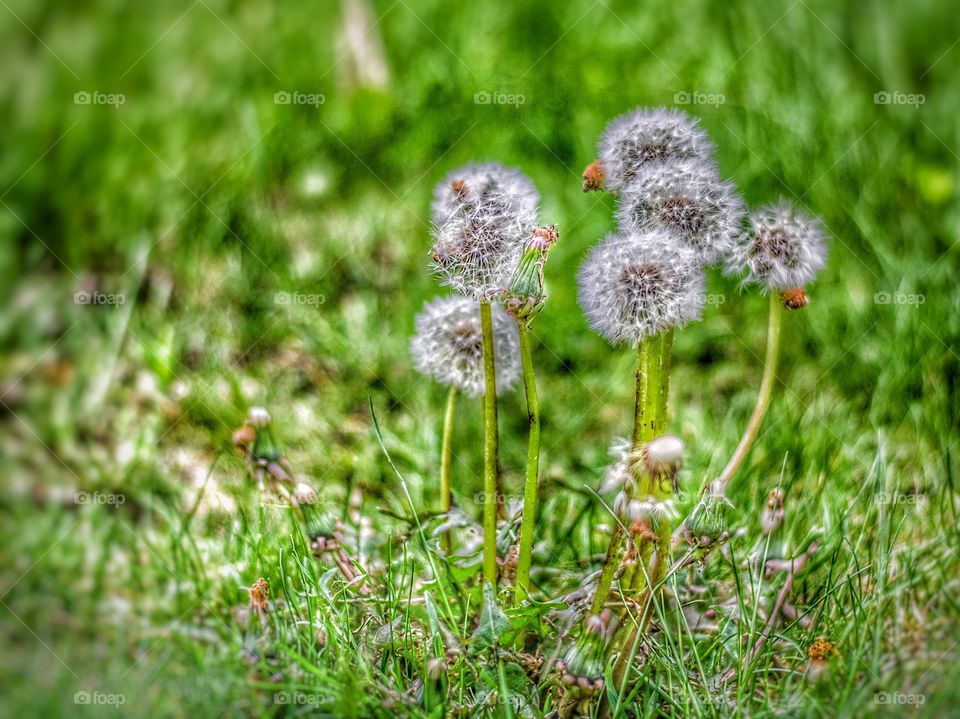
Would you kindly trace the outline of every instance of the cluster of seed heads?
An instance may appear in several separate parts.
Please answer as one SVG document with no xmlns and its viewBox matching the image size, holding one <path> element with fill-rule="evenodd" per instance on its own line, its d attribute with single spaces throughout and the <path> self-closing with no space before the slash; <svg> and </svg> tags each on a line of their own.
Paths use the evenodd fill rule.
<svg viewBox="0 0 960 719">
<path fill-rule="evenodd" d="M 538 217 L 539 195 L 530 180 L 518 170 L 495 163 L 469 164 L 451 173 L 436 187 L 432 208 L 434 241 L 432 252 L 434 266 L 444 283 L 460 294 L 481 301 L 488 301 L 490 293 L 503 288 L 511 278 L 519 262 L 524 241 L 529 237 Z"/>
<path fill-rule="evenodd" d="M 428 301 L 415 321 L 415 334 L 411 342 L 411 352 L 417 370 L 443 384 L 455 386 L 470 396 L 479 396 L 485 387 L 481 322 L 477 302 L 464 297 L 452 296 Z M 522 374 L 516 323 L 498 306 L 492 307 L 497 391 L 509 390 Z"/>
</svg>

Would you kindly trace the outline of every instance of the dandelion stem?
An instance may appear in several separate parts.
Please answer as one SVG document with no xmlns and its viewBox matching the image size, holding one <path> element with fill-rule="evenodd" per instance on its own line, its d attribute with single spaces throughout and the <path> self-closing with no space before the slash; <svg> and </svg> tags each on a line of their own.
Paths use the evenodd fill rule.
<svg viewBox="0 0 960 719">
<path fill-rule="evenodd" d="M 498 429 L 493 326 L 491 306 L 489 302 L 480 302 L 480 309 L 484 363 L 485 388 L 484 397 L 484 458 L 483 553 L 482 574 L 484 581 L 496 586 L 497 581 L 497 563 L 496 544 L 498 489 L 497 485 L 498 465 Z"/>
<path fill-rule="evenodd" d="M 521 604 L 528 596 L 533 541 L 537 510 L 540 443 L 540 421 L 539 404 L 529 340 L 529 328 L 525 322 L 518 322 L 520 352 L 529 424 L 528 448 L 523 508 L 520 537 L 515 594 L 515 605 Z"/>
<path fill-rule="evenodd" d="M 645 337 L 637 346 L 636 379 L 634 425 L 631 451 L 636 450 L 642 443 L 644 437 L 652 431 L 648 424 L 649 362 L 653 340 Z M 618 522 L 612 536 L 591 608 L 591 614 L 597 614 L 602 610 L 608 599 L 613 579 L 620 561 L 620 551 L 623 540 L 623 529 Z"/>
<path fill-rule="evenodd" d="M 720 491 L 725 494 L 727 487 L 743 463 L 757 435 L 770 403 L 776 377 L 775 376 L 778 359 L 783 311 L 778 293 L 771 293 L 766 354 L 764 371 L 756 404 L 746 429 L 734 453 L 717 480 Z"/>
<path fill-rule="evenodd" d="M 440 499 L 442 513 L 448 513 L 452 505 L 452 437 L 457 396 L 457 385 L 451 385 L 449 390 L 444 418 L 441 452 Z M 451 540 L 450 531 L 445 531 L 442 538 L 442 545 L 445 552 L 449 554 L 451 547 Z"/>
</svg>

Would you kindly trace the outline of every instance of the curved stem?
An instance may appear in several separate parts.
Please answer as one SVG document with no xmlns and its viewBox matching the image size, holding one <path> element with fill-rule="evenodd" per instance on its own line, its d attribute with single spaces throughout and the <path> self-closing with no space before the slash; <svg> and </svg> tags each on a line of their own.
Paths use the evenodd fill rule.
<svg viewBox="0 0 960 719">
<path fill-rule="evenodd" d="M 778 360 L 783 310 L 781 306 L 781 301 L 777 293 L 770 293 L 770 303 L 767 345 L 764 369 L 756 405 L 743 435 L 734 453 L 717 480 L 720 491 L 724 494 L 730 482 L 743 463 L 756 437 L 770 403 L 775 381 L 775 373 Z"/>
<path fill-rule="evenodd" d="M 485 387 L 483 404 L 484 408 L 484 493 L 483 516 L 483 580 L 495 586 L 497 582 L 497 565 L 496 542 L 498 493 L 497 488 L 498 462 L 498 430 L 493 326 L 491 306 L 489 302 L 480 302 L 480 309 L 484 363 Z"/>
<path fill-rule="evenodd" d="M 520 536 L 515 594 L 515 605 L 521 604 L 528 595 L 533 541 L 537 510 L 540 445 L 540 423 L 539 404 L 529 340 L 529 330 L 525 323 L 518 322 L 520 352 L 529 424 L 528 448 L 523 509 Z"/>
<path fill-rule="evenodd" d="M 452 435 L 454 422 L 457 393 L 457 385 L 451 385 L 449 390 L 444 418 L 441 451 L 440 498 L 441 511 L 446 514 L 450 511 L 452 504 Z M 445 552 L 449 554 L 451 546 L 451 540 L 450 531 L 445 531 L 442 538 L 442 545 Z"/>
</svg>

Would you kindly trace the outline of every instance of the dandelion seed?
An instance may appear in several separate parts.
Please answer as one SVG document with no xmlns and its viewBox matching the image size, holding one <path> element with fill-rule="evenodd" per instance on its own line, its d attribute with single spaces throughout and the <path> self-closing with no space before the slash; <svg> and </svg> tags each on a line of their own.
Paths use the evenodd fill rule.
<svg viewBox="0 0 960 719">
<path fill-rule="evenodd" d="M 585 171 L 584 189 L 594 189 L 593 184 L 604 183 L 610 191 L 621 192 L 644 170 L 672 161 L 696 159 L 708 162 L 712 160 L 713 145 L 697 120 L 678 110 L 661 108 L 646 109 L 641 108 L 617 117 L 607 125 L 598 143 L 598 167 L 591 166 L 589 180 Z"/>
<path fill-rule="evenodd" d="M 518 170 L 493 163 L 468 165 L 452 173 L 436 187 L 432 209 L 435 240 L 432 252 L 435 267 L 445 283 L 459 293 L 480 301 L 487 301 L 489 293 L 506 286 L 519 262 L 523 244 L 537 221 L 539 196 L 529 179 Z"/>
<path fill-rule="evenodd" d="M 411 342 L 411 352 L 417 370 L 445 385 L 454 385 L 472 397 L 482 395 L 484 388 L 484 372 L 481 322 L 477 302 L 461 297 L 436 298 L 426 304 L 415 320 L 416 333 Z M 518 338 L 516 324 L 498 305 L 493 308 L 494 341 L 498 392 L 509 390 L 515 385 L 521 373 Z"/>
<path fill-rule="evenodd" d="M 796 296 L 795 291 L 811 281 L 825 264 L 827 251 L 825 234 L 818 219 L 795 208 L 788 201 L 782 200 L 777 203 L 763 208 L 749 215 L 747 231 L 741 234 L 727 262 L 728 273 L 745 273 L 744 282 L 759 285 L 770 291 L 788 290 L 792 293 L 784 299 L 798 306 L 804 304 L 805 297 Z"/>
<path fill-rule="evenodd" d="M 643 232 L 660 226 L 673 230 L 682 243 L 694 251 L 702 263 L 711 264 L 728 256 L 735 246 L 744 214 L 744 206 L 732 183 L 721 180 L 712 164 L 697 160 L 686 160 L 662 165 L 641 173 L 621 191 L 616 218 L 622 231 Z"/>
<path fill-rule="evenodd" d="M 655 335 L 672 327 L 680 327 L 700 317 L 704 301 L 704 275 L 693 252 L 680 245 L 672 233 L 661 229 L 650 229 L 643 233 L 611 234 L 591 250 L 578 272 L 578 301 L 592 329 L 614 344 L 627 343 L 636 344 L 645 337 Z"/>
</svg>

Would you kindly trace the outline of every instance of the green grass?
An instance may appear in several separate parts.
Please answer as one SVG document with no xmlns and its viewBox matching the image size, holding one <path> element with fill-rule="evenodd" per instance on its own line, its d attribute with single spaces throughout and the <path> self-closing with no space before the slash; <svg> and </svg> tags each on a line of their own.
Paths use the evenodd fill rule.
<svg viewBox="0 0 960 719">
<path fill-rule="evenodd" d="M 642 716 L 949 714 L 956 711 L 958 605 L 957 469 L 960 320 L 957 291 L 958 31 L 953 12 L 934 0 L 897 6 L 809 1 L 736 5 L 684 2 L 658 7 L 625 2 L 473 4 L 407 0 L 373 3 L 390 77 L 384 89 L 358 87 L 336 40 L 341 13 L 335 4 L 49 2 L 6 0 L 0 10 L 4 150 L 0 158 L 0 369 L 2 662 L 0 708 L 5 716 L 442 715 L 445 696 L 465 711 L 537 717 L 551 692 L 528 676 L 524 657 L 474 638 L 480 597 L 470 575 L 426 549 L 410 508 L 433 530 L 444 390 L 415 375 L 406 350 L 415 312 L 439 290 L 428 270 L 431 186 L 460 162 L 491 158 L 522 167 L 543 193 L 543 216 L 562 232 L 546 270 L 550 299 L 533 329 L 543 428 L 542 498 L 533 576 L 540 603 L 564 598 L 601 562 L 610 519 L 595 497 L 611 439 L 630 434 L 633 358 L 590 333 L 576 305 L 574 274 L 585 251 L 613 226 L 611 197 L 581 193 L 579 176 L 606 121 L 635 105 L 673 105 L 676 92 L 722 93 L 723 105 L 689 105 L 716 141 L 720 167 L 753 206 L 785 195 L 823 217 L 833 239 L 828 266 L 811 288 L 812 305 L 785 318 L 782 364 L 771 410 L 734 489 L 736 535 L 728 552 L 674 581 L 708 587 L 693 610 L 718 610 L 717 632 L 693 634 L 667 614 L 641 682 L 612 706 Z M 765 299 L 714 273 L 705 320 L 677 333 L 669 426 L 686 440 L 685 507 L 726 461 L 753 406 L 764 351 Z M 374 597 L 344 586 L 332 565 L 312 559 L 302 521 L 278 503 L 262 503 L 229 437 L 254 404 L 266 405 L 296 473 L 320 491 L 325 529 L 341 518 L 351 554 L 377 575 Z M 750 553 L 799 551 L 815 529 L 822 544 L 791 595 L 802 619 L 780 624 L 749 671 L 739 668 L 784 577 L 763 585 L 746 569 Z M 460 399 L 454 450 L 454 497 L 467 515 L 479 521 L 482 453 L 481 403 Z M 522 493 L 527 421 L 518 392 L 500 405 L 502 457 L 507 492 Z M 776 548 L 761 544 L 759 518 L 767 493 L 779 483 L 786 492 L 786 523 Z M 275 603 L 263 627 L 241 621 L 247 587 L 263 576 Z M 807 648 L 821 636 L 838 649 L 819 682 L 804 678 Z M 425 678 L 426 659 L 456 643 L 462 651 L 438 687 Z M 563 616 L 551 613 L 540 627 L 546 658 L 565 649 Z M 274 104 L 278 90 L 324 94 L 317 107 Z M 76 92 L 123 93 L 120 107 L 74 104 Z M 75 305 L 80 290 L 123 294 L 121 306 Z M 123 707 L 74 705 L 77 691 L 123 696 Z M 920 106 L 874 104 L 881 91 L 924 95 Z M 521 106 L 474 104 L 479 92 L 522 94 Z M 122 494 L 123 504 L 77 504 L 77 491 Z M 880 693 L 924 698 L 922 707 L 880 705 Z M 317 304 L 277 305 L 276 292 L 311 294 Z M 372 405 L 395 470 L 388 462 L 372 425 Z M 277 692 L 294 692 L 305 704 L 278 704 Z M 728 610 L 734 598 L 745 610 L 735 623 Z M 902 293 L 900 302 L 877 302 L 878 293 Z M 717 683 L 733 667 L 737 681 Z"/>
</svg>

